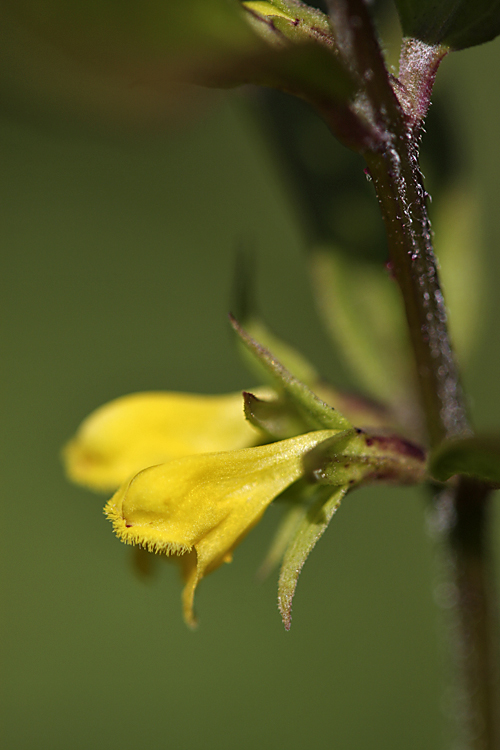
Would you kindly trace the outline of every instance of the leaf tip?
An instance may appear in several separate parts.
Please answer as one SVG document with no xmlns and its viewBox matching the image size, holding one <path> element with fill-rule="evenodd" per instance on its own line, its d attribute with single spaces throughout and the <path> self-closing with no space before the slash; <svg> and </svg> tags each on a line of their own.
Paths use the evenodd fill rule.
<svg viewBox="0 0 500 750">
<path fill-rule="evenodd" d="M 290 630 L 291 626 L 292 612 L 291 614 L 292 602 L 293 596 L 284 595 L 278 595 L 278 608 L 280 612 L 282 620 L 284 626 L 286 631 Z"/>
</svg>

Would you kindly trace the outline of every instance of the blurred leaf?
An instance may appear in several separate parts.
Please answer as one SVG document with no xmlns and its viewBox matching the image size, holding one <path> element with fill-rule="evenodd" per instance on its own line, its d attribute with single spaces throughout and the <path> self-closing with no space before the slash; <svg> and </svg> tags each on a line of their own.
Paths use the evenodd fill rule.
<svg viewBox="0 0 500 750">
<path fill-rule="evenodd" d="M 337 411 L 317 397 L 307 386 L 296 378 L 265 348 L 257 342 L 239 325 L 231 315 L 230 321 L 233 328 L 250 353 L 263 365 L 271 384 L 291 402 L 309 429 L 336 429 L 343 430 L 351 427 L 351 423 Z"/>
<path fill-rule="evenodd" d="M 478 435 L 443 443 L 431 456 L 429 462 L 429 472 L 436 480 L 444 482 L 456 474 L 464 475 L 490 484 L 496 488 L 500 488 L 500 435 Z"/>
<path fill-rule="evenodd" d="M 218 67 L 214 65 L 209 75 L 202 71 L 195 72 L 192 76 L 193 82 L 216 87 L 226 87 L 252 84 L 277 89 L 304 99 L 312 104 L 319 103 L 339 104 L 349 102 L 355 91 L 355 85 L 348 72 L 327 48 L 313 42 L 302 43 L 278 48 L 264 45 L 256 46 L 253 52 L 233 54 L 232 60 L 227 57 Z"/>
<path fill-rule="evenodd" d="M 238 47 L 253 37 L 244 20 L 238 0 L 160 0 L 89 0 L 4 0 L 1 11 L 8 11 L 10 17 L 44 34 L 49 38 L 83 49 L 92 54 L 104 54 L 107 45 L 111 45 L 111 55 L 126 49 L 131 53 L 142 51 L 151 55 L 188 48 L 192 54 L 197 52 L 195 45 L 201 44 L 203 49 L 210 48 Z"/>
<path fill-rule="evenodd" d="M 300 214 L 309 247 L 331 244 L 349 255 L 350 262 L 354 262 L 359 257 L 383 264 L 387 257 L 387 244 L 377 205 L 373 198 L 373 187 L 369 185 L 355 158 L 332 134 L 325 122 L 295 97 L 280 96 L 263 89 L 258 98 L 260 123 L 285 171 L 287 188 L 300 206 Z M 363 221 L 358 220 L 362 213 Z"/>
<path fill-rule="evenodd" d="M 325 531 L 347 490 L 347 487 L 336 487 L 332 493 L 331 488 L 318 487 L 316 491 L 317 499 L 311 507 L 303 510 L 302 519 L 297 524 L 284 556 L 278 584 L 278 605 L 285 628 L 289 631 L 291 624 L 291 613 L 292 603 L 300 573 L 309 554 Z"/>
<path fill-rule="evenodd" d="M 298 351 L 273 333 L 258 315 L 255 297 L 255 261 L 254 254 L 240 249 L 236 257 L 236 268 L 234 277 L 233 308 L 235 315 L 248 334 L 262 345 L 272 352 L 292 375 L 311 387 L 319 381 L 319 376 L 314 366 Z M 242 341 L 238 338 L 239 350 L 245 362 L 258 378 L 268 380 L 267 370 Z"/>
<path fill-rule="evenodd" d="M 355 264 L 349 264 L 341 254 L 329 249 L 319 248 L 312 253 L 312 277 L 319 311 L 334 342 L 340 348 L 358 381 L 372 396 L 387 403 L 396 405 L 414 400 L 413 373 L 403 311 L 397 287 L 384 269 L 359 261 Z"/>
<path fill-rule="evenodd" d="M 500 0 L 422 0 L 395 0 L 404 35 L 418 39 L 430 45 L 444 44 L 456 50 L 480 44 L 490 40 L 500 34 Z"/>
<path fill-rule="evenodd" d="M 483 269 L 483 253 L 478 203 L 467 184 L 455 185 L 442 194 L 433 215 L 434 243 L 440 266 L 442 285 L 449 313 L 449 325 L 453 344 L 460 359 L 465 360 L 473 351 L 478 339 L 478 333 L 483 317 L 485 293 L 485 281 Z"/>
<path fill-rule="evenodd" d="M 133 125 L 167 122 L 185 112 L 198 111 L 200 102 L 206 106 L 208 92 L 178 83 L 190 79 L 194 71 L 203 70 L 208 75 L 213 64 L 220 67 L 233 50 L 253 49 L 255 35 L 244 21 L 239 4 L 230 0 L 194 0 L 190 3 L 154 0 L 97 1 L 69 0 L 5 0 L 0 5 L 0 92 L 4 104 L 34 108 L 41 111 L 71 113 L 90 120 L 103 119 Z"/>
<path fill-rule="evenodd" d="M 305 455 L 304 462 L 306 475 L 321 483 L 339 486 L 351 486 L 365 482 L 387 482 L 401 484 L 415 484 L 425 480 L 425 452 L 418 446 L 397 435 L 381 435 L 366 433 L 358 429 L 344 431 L 324 441 Z"/>
<path fill-rule="evenodd" d="M 106 83 L 109 97 L 112 101 L 116 89 L 123 97 L 128 85 L 132 96 L 137 88 L 171 97 L 180 95 L 176 86 L 180 83 L 195 83 L 207 86 L 225 87 L 251 83 L 280 89 L 312 101 L 347 101 L 354 91 L 350 75 L 341 64 L 322 34 L 294 32 L 294 43 L 268 19 L 265 25 L 274 27 L 273 36 L 279 35 L 281 42 L 278 46 L 267 43 L 255 29 L 255 14 L 246 10 L 239 0 L 164 0 L 91 2 L 55 0 L 5 0 L 0 9 L 0 58 L 2 74 L 8 83 L 15 81 L 18 86 L 34 87 L 28 71 L 34 71 L 36 84 L 53 90 L 55 77 L 60 96 L 74 100 L 81 94 L 83 69 L 87 78 L 87 86 L 101 87 Z M 295 22 L 281 17 L 280 21 L 296 30 Z M 42 77 L 39 73 L 39 67 L 46 71 Z"/>
</svg>

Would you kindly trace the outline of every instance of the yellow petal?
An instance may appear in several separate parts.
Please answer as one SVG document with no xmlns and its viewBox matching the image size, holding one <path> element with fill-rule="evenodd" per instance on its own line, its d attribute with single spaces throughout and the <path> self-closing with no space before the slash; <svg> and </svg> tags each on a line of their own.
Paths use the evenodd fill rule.
<svg viewBox="0 0 500 750">
<path fill-rule="evenodd" d="M 258 521 L 267 507 L 277 495 L 302 475 L 302 459 L 304 454 L 320 442 L 333 435 L 336 431 L 326 430 L 310 433 L 276 443 L 239 450 L 185 457 L 143 470 L 120 488 L 105 508 L 105 513 L 113 522 L 115 531 L 122 541 L 132 544 L 139 544 L 152 551 L 186 556 L 182 561 L 185 579 L 184 602 L 184 616 L 189 625 L 194 623 L 192 605 L 195 588 L 202 577 L 230 559 L 234 548 Z"/>
<path fill-rule="evenodd" d="M 74 437 L 64 449 L 64 459 L 68 476 L 75 482 L 99 490 L 114 490 L 130 477 L 144 468 L 186 455 L 242 448 L 257 444 L 261 438 L 260 433 L 244 419 L 242 392 L 225 395 L 209 396 L 182 393 L 152 392 L 134 394 L 117 399 L 97 409 L 84 420 Z"/>
</svg>

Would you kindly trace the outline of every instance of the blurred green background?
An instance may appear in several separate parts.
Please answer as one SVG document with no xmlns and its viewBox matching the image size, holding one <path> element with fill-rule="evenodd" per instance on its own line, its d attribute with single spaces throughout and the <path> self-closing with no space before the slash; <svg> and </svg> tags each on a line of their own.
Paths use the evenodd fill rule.
<svg viewBox="0 0 500 750">
<path fill-rule="evenodd" d="M 365 489 L 349 496 L 301 574 L 291 632 L 285 633 L 276 609 L 276 578 L 258 586 L 255 575 L 280 513 L 274 506 L 240 547 L 233 562 L 202 582 L 197 595 L 198 631 L 188 632 L 181 619 L 179 580 L 174 566 L 160 565 L 152 582 L 140 581 L 132 569 L 130 550 L 117 541 L 102 513 L 104 499 L 66 483 L 59 458 L 60 450 L 87 412 L 120 394 L 149 389 L 226 392 L 255 384 L 238 361 L 227 324 L 236 249 L 243 244 L 255 248 L 260 310 L 274 330 L 309 355 L 325 377 L 348 388 L 349 378 L 316 320 L 310 289 L 305 285 L 307 233 L 286 172 L 265 134 L 251 93 L 232 92 L 205 100 L 196 116 L 182 116 L 168 128 L 136 130 L 97 126 L 9 100 L 0 112 L 1 270 L 3 528 L 2 553 L 2 746 L 9 750 L 85 750 L 92 747 L 127 750 L 137 747 L 220 750 L 264 748 L 435 749 L 443 747 L 445 651 L 435 598 L 436 564 L 425 526 L 426 504 L 423 492 L 393 489 Z M 485 248 L 484 326 L 477 336 L 477 350 L 463 373 L 478 427 L 493 428 L 500 423 L 498 324 L 500 263 L 497 246 L 500 233 L 499 184 L 500 46 L 498 42 L 445 59 L 436 88 L 436 105 L 446 108 L 471 190 L 481 200 L 481 241 Z M 350 170 L 361 172 L 361 162 L 346 152 Z M 493 541 L 500 543 L 498 520 Z"/>
</svg>

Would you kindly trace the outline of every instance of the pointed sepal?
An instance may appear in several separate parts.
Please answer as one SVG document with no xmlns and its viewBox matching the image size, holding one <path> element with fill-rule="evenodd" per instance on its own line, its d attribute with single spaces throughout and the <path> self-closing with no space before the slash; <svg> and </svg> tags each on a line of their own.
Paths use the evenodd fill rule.
<svg viewBox="0 0 500 750">
<path fill-rule="evenodd" d="M 278 586 L 278 607 L 285 627 L 288 631 L 291 626 L 292 604 L 299 576 L 304 564 L 313 548 L 324 533 L 347 490 L 347 486 L 334 488 L 316 487 L 316 500 L 312 505 L 302 510 L 302 519 L 296 525 L 293 537 L 285 553 L 281 568 Z"/>
<path fill-rule="evenodd" d="M 343 430 L 351 428 L 351 423 L 336 410 L 328 405 L 312 392 L 309 387 L 292 375 L 273 355 L 269 350 L 262 346 L 245 331 L 231 315 L 230 322 L 239 338 L 255 359 L 261 363 L 274 387 L 290 401 L 310 430 L 324 429 Z"/>
</svg>

